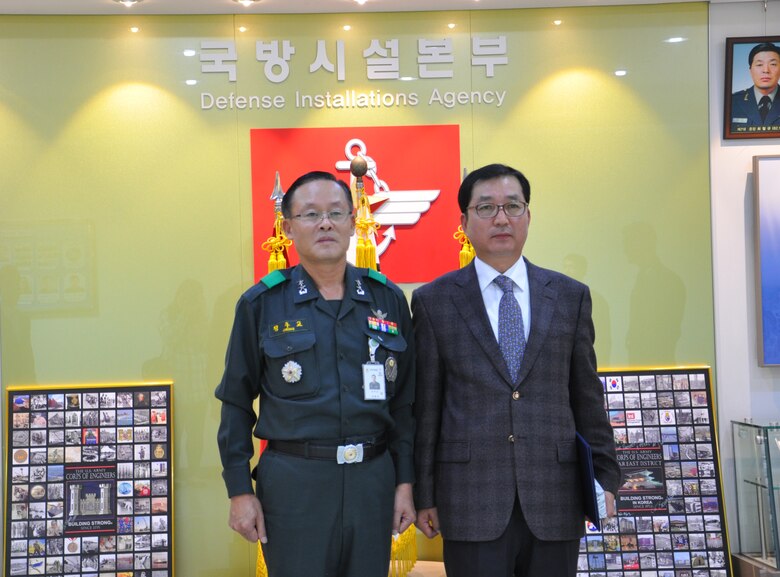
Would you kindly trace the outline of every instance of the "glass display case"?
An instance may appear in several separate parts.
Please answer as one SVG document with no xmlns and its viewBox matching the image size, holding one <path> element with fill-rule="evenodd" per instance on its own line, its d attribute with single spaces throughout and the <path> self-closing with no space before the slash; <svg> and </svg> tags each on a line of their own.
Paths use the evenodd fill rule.
<svg viewBox="0 0 780 577">
<path fill-rule="evenodd" d="M 780 424 L 759 425 L 748 422 L 732 421 L 732 431 L 734 447 L 737 492 L 738 528 L 741 554 L 775 568 L 780 568 L 777 558 L 779 526 L 778 522 L 780 491 Z"/>
</svg>

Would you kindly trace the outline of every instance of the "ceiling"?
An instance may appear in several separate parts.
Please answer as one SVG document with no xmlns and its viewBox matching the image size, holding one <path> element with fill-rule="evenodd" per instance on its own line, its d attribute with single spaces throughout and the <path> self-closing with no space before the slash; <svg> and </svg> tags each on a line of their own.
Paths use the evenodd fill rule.
<svg viewBox="0 0 780 577">
<path fill-rule="evenodd" d="M 241 13 L 260 14 L 283 13 L 344 13 L 377 12 L 515 9 L 519 8 L 608 5 L 645 4 L 693 1 L 697 0 L 366 0 L 365 5 L 360 5 L 354 0 L 261 0 L 247 9 L 233 0 L 143 0 L 132 8 L 128 8 L 114 0 L 0 0 L 0 14 L 102 15 L 137 14 L 220 14 Z"/>
</svg>

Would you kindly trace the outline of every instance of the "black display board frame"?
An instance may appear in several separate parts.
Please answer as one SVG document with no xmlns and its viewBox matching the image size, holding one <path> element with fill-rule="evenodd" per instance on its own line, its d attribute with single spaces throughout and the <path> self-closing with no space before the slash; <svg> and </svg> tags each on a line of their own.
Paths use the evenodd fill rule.
<svg viewBox="0 0 780 577">
<path fill-rule="evenodd" d="M 173 472 L 172 381 L 153 382 L 32 386 L 9 386 L 6 391 L 5 456 L 5 556 L 4 575 L 62 574 L 85 577 L 109 574 L 119 577 L 173 577 Z"/>
<path fill-rule="evenodd" d="M 602 522 L 601 532 L 589 523 L 580 545 L 577 577 L 733 577 L 730 556 L 717 437 L 716 416 L 710 369 L 706 366 L 650 369 L 610 369 L 599 371 L 605 393 L 605 404 L 613 428 L 622 474 L 621 487 L 618 492 L 618 517 Z"/>
</svg>

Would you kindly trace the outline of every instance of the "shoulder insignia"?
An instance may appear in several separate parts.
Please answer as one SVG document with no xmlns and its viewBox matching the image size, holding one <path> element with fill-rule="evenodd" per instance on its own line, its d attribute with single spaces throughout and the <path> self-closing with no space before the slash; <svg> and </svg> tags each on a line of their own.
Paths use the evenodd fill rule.
<svg viewBox="0 0 780 577">
<path fill-rule="evenodd" d="M 263 278 L 259 281 L 269 289 L 288 280 L 286 276 L 280 270 L 276 270 L 263 277 Z"/>
<path fill-rule="evenodd" d="M 369 268 L 367 276 L 372 279 L 381 283 L 382 284 L 386 285 L 388 280 L 384 274 L 380 273 L 373 269 Z"/>
</svg>

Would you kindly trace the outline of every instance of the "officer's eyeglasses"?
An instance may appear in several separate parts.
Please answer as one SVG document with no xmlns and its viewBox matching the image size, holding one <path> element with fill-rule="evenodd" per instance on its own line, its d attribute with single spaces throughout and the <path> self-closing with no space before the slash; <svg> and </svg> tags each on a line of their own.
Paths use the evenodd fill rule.
<svg viewBox="0 0 780 577">
<path fill-rule="evenodd" d="M 516 218 L 525 214 L 528 204 L 524 202 L 510 202 L 501 205 L 490 203 L 481 203 L 468 207 L 468 209 L 473 209 L 478 217 L 486 219 L 496 217 L 500 208 L 507 217 Z"/>
<path fill-rule="evenodd" d="M 308 224 L 315 225 L 320 223 L 327 217 L 332 224 L 343 224 L 351 215 L 351 213 L 343 210 L 332 210 L 330 211 L 321 212 L 315 211 L 309 211 L 292 216 L 292 219 L 296 219 Z"/>
</svg>

